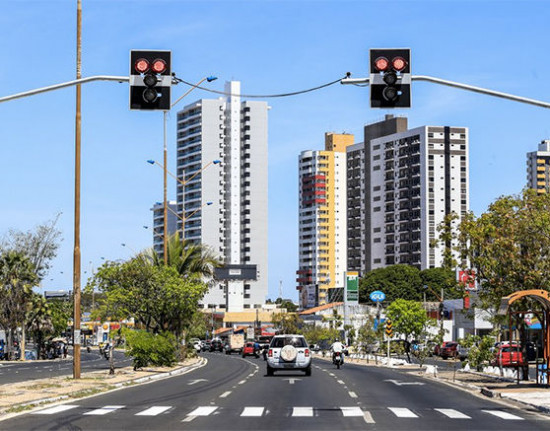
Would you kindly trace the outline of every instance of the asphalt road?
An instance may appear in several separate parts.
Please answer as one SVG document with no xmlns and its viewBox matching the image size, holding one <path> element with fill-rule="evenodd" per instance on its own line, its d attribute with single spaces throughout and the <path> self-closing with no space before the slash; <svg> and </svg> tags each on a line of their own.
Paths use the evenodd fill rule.
<svg viewBox="0 0 550 431">
<path fill-rule="evenodd" d="M 248 358 L 218 354 L 206 354 L 208 365 L 191 373 L 138 386 L 130 387 L 90 398 L 44 408 L 0 423 L 0 430 L 174 430 L 344 430 L 348 429 L 399 430 L 533 430 L 550 429 L 550 420 L 536 413 L 494 402 L 442 384 L 391 369 L 346 364 L 338 371 L 330 362 L 315 360 L 311 378 L 299 373 L 281 372 L 272 377 L 265 376 L 265 363 L 262 359 Z"/>
<path fill-rule="evenodd" d="M 71 357 L 67 359 L 61 359 L 40 361 L 12 362 L 0 362 L 0 384 L 14 383 L 31 380 L 67 375 L 72 375 L 73 369 L 73 362 Z M 101 355 L 96 347 L 88 354 L 84 348 L 81 352 L 81 371 L 86 371 L 105 370 L 109 369 L 109 362 Z M 126 357 L 124 352 L 114 350 L 114 360 L 115 368 L 127 366 L 132 364 L 132 360 Z"/>
</svg>

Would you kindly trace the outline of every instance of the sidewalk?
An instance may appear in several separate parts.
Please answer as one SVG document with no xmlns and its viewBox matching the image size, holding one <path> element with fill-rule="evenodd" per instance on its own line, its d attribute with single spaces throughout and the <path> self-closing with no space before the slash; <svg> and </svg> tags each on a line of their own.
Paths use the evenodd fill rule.
<svg viewBox="0 0 550 431">
<path fill-rule="evenodd" d="M 474 371 L 452 370 L 425 364 L 421 369 L 418 364 L 409 364 L 402 360 L 392 358 L 391 367 L 426 378 L 440 381 L 453 386 L 458 386 L 470 391 L 481 394 L 487 397 L 513 401 L 534 408 L 543 413 L 550 414 L 550 389 L 542 385 L 537 386 L 534 381 L 521 381 L 518 386 L 516 379 L 504 378 Z M 355 364 L 367 366 L 379 366 L 386 367 L 386 357 L 381 357 L 376 365 L 374 358 L 369 355 L 368 362 L 365 355 L 353 354 L 345 360 Z"/>
<path fill-rule="evenodd" d="M 114 376 L 109 374 L 109 370 L 104 370 L 82 373 L 81 379 L 75 380 L 71 377 L 64 376 L 0 385 L 0 421 L 15 413 L 32 409 L 38 405 L 51 403 L 67 399 L 73 399 L 85 397 L 122 387 L 168 377 L 189 372 L 206 364 L 206 358 L 193 358 L 177 364 L 173 367 L 149 367 L 135 372 L 132 366 L 116 369 Z"/>
</svg>

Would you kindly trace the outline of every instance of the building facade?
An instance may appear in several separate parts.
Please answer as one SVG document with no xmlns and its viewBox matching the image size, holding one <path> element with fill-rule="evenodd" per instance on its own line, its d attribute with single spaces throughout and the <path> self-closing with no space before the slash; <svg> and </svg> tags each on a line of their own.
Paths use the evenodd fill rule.
<svg viewBox="0 0 550 431">
<path fill-rule="evenodd" d="M 433 246 L 439 235 L 437 229 L 444 221 L 448 214 L 455 213 L 459 217 L 451 223 L 456 227 L 469 208 L 468 145 L 468 129 L 457 127 L 423 126 L 408 131 L 406 118 L 394 118 L 388 115 L 385 120 L 365 127 L 364 160 L 364 216 L 364 221 L 359 226 L 351 225 L 348 229 L 348 244 L 354 259 L 348 259 L 348 270 L 355 270 L 364 273 L 374 269 L 396 264 L 408 264 L 423 269 L 442 266 L 445 245 Z M 348 193 L 348 207 L 359 213 L 363 204 L 357 197 Z M 348 183 L 352 179 L 358 180 L 353 172 L 348 171 Z M 348 153 L 348 164 L 358 157 Z"/>
<path fill-rule="evenodd" d="M 162 202 L 156 202 L 151 209 L 153 213 L 153 227 L 152 231 L 153 237 L 153 247 L 158 256 L 163 256 L 164 250 L 163 246 L 164 230 L 164 206 Z M 176 201 L 167 201 L 167 232 L 169 237 L 175 234 L 177 230 L 177 208 Z"/>
<path fill-rule="evenodd" d="M 538 151 L 527 153 L 527 187 L 536 190 L 539 194 L 548 192 L 550 189 L 550 140 L 543 140 L 538 147 Z"/>
<path fill-rule="evenodd" d="M 265 302 L 268 286 L 268 156 L 267 102 L 258 101 L 241 101 L 239 81 L 226 82 L 225 91 L 230 96 L 213 100 L 202 99 L 184 107 L 178 114 L 177 133 L 177 176 L 185 184 L 177 183 L 177 211 L 185 221 L 178 220 L 178 228 L 186 240 L 206 245 L 228 265 L 257 265 L 257 280 L 220 282 L 213 283 L 202 304 L 204 308 L 217 308 L 229 311 L 240 311 L 250 308 L 259 308 Z"/>
<path fill-rule="evenodd" d="M 299 293 L 300 308 L 304 309 L 314 307 L 328 303 L 331 289 L 343 287 L 347 262 L 346 203 L 347 196 L 346 161 L 346 148 L 353 145 L 354 135 L 327 133 L 325 137 L 325 151 L 303 151 L 299 157 L 299 267 L 297 271 L 297 289 Z"/>
</svg>

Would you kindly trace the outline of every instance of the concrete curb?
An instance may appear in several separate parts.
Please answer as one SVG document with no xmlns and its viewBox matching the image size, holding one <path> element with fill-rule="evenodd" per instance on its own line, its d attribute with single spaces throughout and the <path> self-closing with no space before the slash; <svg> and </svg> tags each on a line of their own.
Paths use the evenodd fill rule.
<svg viewBox="0 0 550 431">
<path fill-rule="evenodd" d="M 197 363 L 190 365 L 181 367 L 166 373 L 157 373 L 152 375 L 129 380 L 111 385 L 112 389 L 107 389 L 107 390 L 74 399 L 79 400 L 90 398 L 136 385 L 151 383 L 155 381 L 181 375 L 191 372 L 206 365 L 208 361 L 205 357 L 200 357 Z M 46 405 L 68 400 L 68 399 L 72 399 L 70 395 L 60 395 L 60 396 L 44 398 L 22 403 L 14 404 L 9 408 L 12 408 L 31 406 L 35 405 L 36 408 L 19 412 L 10 413 L 0 412 L 0 422 L 22 414 L 25 414 L 44 407 Z"/>
</svg>

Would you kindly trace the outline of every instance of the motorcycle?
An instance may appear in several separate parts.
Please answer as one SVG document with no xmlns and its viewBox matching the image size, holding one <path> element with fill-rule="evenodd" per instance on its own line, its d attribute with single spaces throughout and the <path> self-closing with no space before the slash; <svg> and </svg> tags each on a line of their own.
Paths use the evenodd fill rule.
<svg viewBox="0 0 550 431">
<path fill-rule="evenodd" d="M 337 367 L 337 369 L 340 369 L 340 366 L 343 365 L 343 356 L 342 352 L 334 352 L 333 357 L 333 365 L 334 363 Z"/>
<path fill-rule="evenodd" d="M 103 352 L 104 358 L 107 360 L 109 360 L 110 356 L 110 352 L 111 346 L 112 345 L 108 344 L 104 347 Z"/>
</svg>

